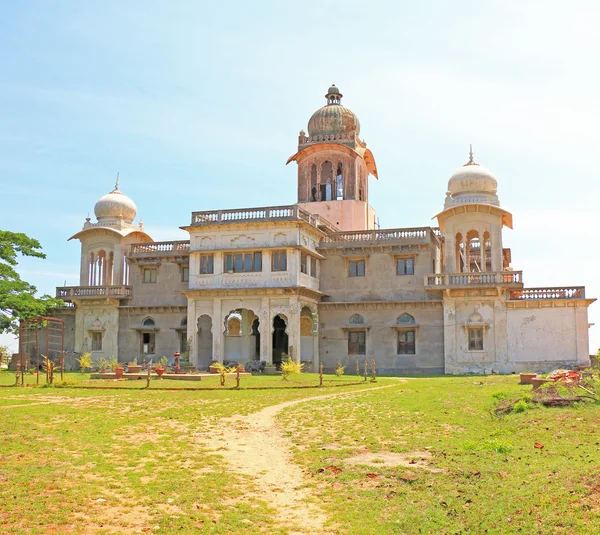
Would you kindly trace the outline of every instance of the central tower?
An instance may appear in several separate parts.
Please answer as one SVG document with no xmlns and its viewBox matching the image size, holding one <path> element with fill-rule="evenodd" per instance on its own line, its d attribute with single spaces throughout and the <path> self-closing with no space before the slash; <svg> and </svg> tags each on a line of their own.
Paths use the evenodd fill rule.
<svg viewBox="0 0 600 535">
<path fill-rule="evenodd" d="M 289 158 L 287 162 L 296 161 L 298 165 L 298 204 L 307 211 L 325 218 L 342 230 L 350 231 L 375 229 L 376 213 L 368 204 L 368 177 L 370 173 L 377 178 L 377 171 L 373 155 L 364 142 L 360 140 L 360 122 L 354 113 L 341 105 L 342 94 L 336 86 L 332 85 L 325 96 L 327 103 L 313 114 L 308 123 L 308 136 L 304 131 L 300 132 L 298 140 L 298 152 Z"/>
</svg>

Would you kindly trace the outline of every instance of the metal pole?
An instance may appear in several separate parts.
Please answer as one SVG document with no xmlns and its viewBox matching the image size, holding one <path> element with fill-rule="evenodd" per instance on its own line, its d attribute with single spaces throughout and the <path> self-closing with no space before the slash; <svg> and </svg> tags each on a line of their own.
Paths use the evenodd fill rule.
<svg viewBox="0 0 600 535">
<path fill-rule="evenodd" d="M 356 375 L 359 376 L 360 376 L 360 374 L 359 363 L 357 359 L 356 362 Z"/>
<path fill-rule="evenodd" d="M 320 376 L 319 379 L 320 381 L 319 386 L 322 387 L 323 385 L 323 365 L 324 364 L 320 363 L 319 368 L 319 372 Z"/>
<path fill-rule="evenodd" d="M 49 327 L 49 320 L 45 320 L 46 322 L 46 354 L 48 361 L 48 368 L 50 367 L 50 363 L 49 344 L 49 338 L 50 334 Z M 54 372 L 53 368 L 52 371 L 50 379 L 50 383 L 54 382 L 53 381 L 53 370 Z M 38 367 L 38 372 L 39 370 L 39 365 Z"/>
<path fill-rule="evenodd" d="M 239 363 L 236 369 L 236 388 L 239 389 L 240 385 L 240 371 L 241 365 L 240 367 Z"/>
<path fill-rule="evenodd" d="M 364 381 L 367 381 L 367 369 L 368 365 L 367 360 L 365 360 L 364 365 Z"/>
</svg>

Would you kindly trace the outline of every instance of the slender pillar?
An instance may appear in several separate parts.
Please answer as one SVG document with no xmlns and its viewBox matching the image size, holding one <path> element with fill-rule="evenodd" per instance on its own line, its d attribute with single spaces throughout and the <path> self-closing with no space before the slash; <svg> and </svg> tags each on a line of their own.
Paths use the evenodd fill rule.
<svg viewBox="0 0 600 535">
<path fill-rule="evenodd" d="M 260 360 L 268 363 L 272 363 L 272 327 L 270 323 L 270 316 L 269 297 L 263 297 L 261 301 L 261 308 L 258 312 L 259 320 L 260 344 Z"/>
<path fill-rule="evenodd" d="M 485 242 L 484 237 L 485 231 L 482 229 L 479 230 L 480 252 L 480 271 L 485 272 L 486 270 L 485 247 Z"/>
<path fill-rule="evenodd" d="M 212 334 L 213 340 L 212 345 L 213 361 L 222 362 L 224 357 L 224 319 L 222 315 L 222 304 L 220 298 L 214 298 L 213 305 L 213 329 Z"/>
</svg>

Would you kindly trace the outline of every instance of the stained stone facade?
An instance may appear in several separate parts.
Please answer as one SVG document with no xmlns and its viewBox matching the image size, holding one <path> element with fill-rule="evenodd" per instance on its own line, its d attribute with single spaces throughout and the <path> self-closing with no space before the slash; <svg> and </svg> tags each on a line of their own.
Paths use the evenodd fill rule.
<svg viewBox="0 0 600 535">
<path fill-rule="evenodd" d="M 503 247 L 503 228 L 512 228 L 512 215 L 500 206 L 495 175 L 470 158 L 449 180 L 443 210 L 437 215 L 438 227 L 377 229 L 375 211 L 369 204 L 368 177 L 379 178 L 374 156 L 361 139 L 359 118 L 341 104 L 342 94 L 334 85 L 326 94 L 326 105 L 311 116 L 307 133 L 300 131 L 297 152 L 287 160 L 298 164 L 298 196 L 296 204 L 258 208 L 194 212 L 188 225 L 189 241 L 154 242 L 140 224 L 134 225 L 137 208 L 117 187 L 97 202 L 95 224 L 88 217 L 81 231 L 71 237 L 81 242 L 80 286 L 57 288 L 57 294 L 68 306 L 55 312 L 66 320 L 68 350 L 93 352 L 95 357 L 116 355 L 120 361 L 148 360 L 187 351 L 196 367 L 205 368 L 214 360 L 281 362 L 286 356 L 306 362 L 309 369 L 336 367 L 338 360 L 353 369 L 356 361 L 375 360 L 381 373 L 505 373 L 588 364 L 588 306 L 595 300 L 586 298 L 584 287 L 524 288 L 522 272 L 512 268 L 510 250 Z"/>
</svg>

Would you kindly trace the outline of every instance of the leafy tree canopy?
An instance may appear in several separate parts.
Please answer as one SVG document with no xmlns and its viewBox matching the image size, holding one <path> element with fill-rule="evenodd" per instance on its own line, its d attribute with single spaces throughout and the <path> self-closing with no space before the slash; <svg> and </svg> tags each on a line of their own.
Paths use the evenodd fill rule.
<svg viewBox="0 0 600 535">
<path fill-rule="evenodd" d="M 40 315 L 46 315 L 49 307 L 62 305 L 62 301 L 55 299 L 48 295 L 36 297 L 36 287 L 22 280 L 15 268 L 18 264 L 18 255 L 33 257 L 44 259 L 46 255 L 42 252 L 40 241 L 30 238 L 25 234 L 0 230 L 0 332 L 17 332 L 20 320 Z"/>
</svg>

